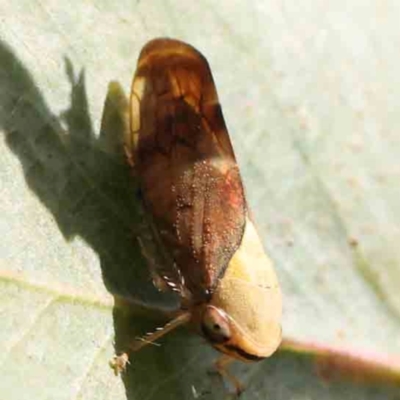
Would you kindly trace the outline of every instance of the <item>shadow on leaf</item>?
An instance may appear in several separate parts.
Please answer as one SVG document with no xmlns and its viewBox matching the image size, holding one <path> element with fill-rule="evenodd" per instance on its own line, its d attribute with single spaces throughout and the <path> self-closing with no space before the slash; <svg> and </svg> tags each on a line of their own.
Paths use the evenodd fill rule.
<svg viewBox="0 0 400 400">
<path fill-rule="evenodd" d="M 109 292 L 119 298 L 132 299 L 155 307 L 166 304 L 173 308 L 175 304 L 172 296 L 157 292 L 152 283 L 135 237 L 135 231 L 140 219 L 135 183 L 122 152 L 121 122 L 114 104 L 105 104 L 105 111 L 108 115 L 108 126 L 103 126 L 99 138 L 95 135 L 89 114 L 86 92 L 84 70 L 77 75 L 69 58 L 64 59 L 66 76 L 71 86 L 70 107 L 59 116 L 54 115 L 28 71 L 5 43 L 0 41 L 0 128 L 5 132 L 7 145 L 18 158 L 22 166 L 26 181 L 32 191 L 52 214 L 65 239 L 70 242 L 76 235 L 84 239 L 99 256 L 103 281 Z M 137 393 L 146 393 L 150 386 L 170 376 L 167 357 L 163 351 L 146 350 L 135 355 L 134 364 L 123 377 L 128 398 L 137 398 Z M 123 348 L 128 338 L 142 335 L 160 324 L 150 316 L 136 315 L 114 308 L 115 349 Z M 173 390 L 175 398 L 184 398 L 177 387 Z"/>
</svg>

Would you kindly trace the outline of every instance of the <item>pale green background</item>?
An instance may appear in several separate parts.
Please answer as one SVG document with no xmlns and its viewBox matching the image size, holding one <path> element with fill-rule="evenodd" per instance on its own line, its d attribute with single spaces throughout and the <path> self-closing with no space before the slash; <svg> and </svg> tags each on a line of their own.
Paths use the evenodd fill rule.
<svg viewBox="0 0 400 400">
<path fill-rule="evenodd" d="M 139 50 L 151 37 L 168 36 L 186 40 L 203 52 L 211 64 L 226 119 L 254 213 L 265 245 L 274 260 L 284 293 L 284 334 L 289 337 L 391 355 L 400 353 L 400 125 L 398 112 L 400 101 L 400 2 L 395 0 L 303 1 L 143 1 L 91 1 L 64 3 L 54 0 L 9 2 L 0 0 L 0 119 L 1 141 L 0 392 L 1 399 L 146 399 L 222 399 L 226 393 L 219 380 L 206 374 L 216 354 L 198 338 L 180 330 L 163 341 L 161 347 L 151 347 L 138 354 L 124 383 L 113 375 L 106 362 L 113 356 L 114 325 L 110 289 L 122 287 L 147 302 L 162 301 L 152 289 L 136 248 L 131 249 L 135 216 L 133 210 L 134 195 L 128 173 L 118 156 L 108 153 L 98 139 L 108 81 L 118 79 L 128 92 Z M 242 399 L 304 400 L 309 399 L 400 399 L 399 389 L 321 381 L 306 358 L 281 354 L 256 365 L 237 365 L 233 368 L 248 388 Z M 139 320 L 140 332 L 155 325 Z M 353 238 L 359 242 L 357 248 L 348 244 Z M 120 279 L 125 267 L 132 273 Z"/>
</svg>

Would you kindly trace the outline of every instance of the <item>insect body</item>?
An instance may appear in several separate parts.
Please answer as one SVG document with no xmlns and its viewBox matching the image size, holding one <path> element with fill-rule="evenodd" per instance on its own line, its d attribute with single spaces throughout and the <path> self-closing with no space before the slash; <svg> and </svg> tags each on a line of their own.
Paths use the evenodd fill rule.
<svg viewBox="0 0 400 400">
<path fill-rule="evenodd" d="M 143 197 L 144 208 L 149 216 L 156 240 L 161 250 L 163 263 L 160 274 L 166 285 L 178 292 L 181 298 L 182 310 L 177 319 L 166 326 L 165 330 L 149 336 L 146 340 L 151 340 L 183 323 L 189 323 L 217 349 L 228 356 L 245 361 L 255 361 L 270 356 L 279 346 L 281 339 L 281 292 L 271 261 L 264 251 L 248 210 L 238 167 L 222 114 L 211 72 L 206 59 L 194 48 L 180 41 L 168 39 L 154 39 L 142 49 L 132 87 L 130 103 L 130 128 L 126 140 L 126 151 L 137 176 Z"/>
</svg>

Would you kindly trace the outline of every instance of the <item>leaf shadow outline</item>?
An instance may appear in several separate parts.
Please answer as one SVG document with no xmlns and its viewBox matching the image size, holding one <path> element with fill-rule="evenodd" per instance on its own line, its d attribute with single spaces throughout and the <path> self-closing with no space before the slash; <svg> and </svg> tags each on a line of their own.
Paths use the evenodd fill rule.
<svg viewBox="0 0 400 400">
<path fill-rule="evenodd" d="M 58 116 L 53 113 L 29 71 L 9 46 L 0 38 L 0 127 L 5 133 L 5 143 L 20 162 L 26 183 L 32 192 L 50 212 L 67 243 L 79 235 L 99 257 L 102 277 L 105 286 L 110 293 L 118 298 L 131 298 L 156 307 L 164 304 L 174 307 L 174 297 L 169 294 L 159 293 L 153 285 L 135 237 L 134 229 L 140 218 L 135 183 L 120 148 L 119 128 L 103 131 L 96 137 L 90 116 L 86 90 L 85 71 L 76 72 L 72 62 L 68 57 L 64 58 L 64 69 L 71 88 L 69 107 Z M 114 306 L 113 313 L 116 352 L 123 347 L 129 335 L 143 335 L 146 331 L 156 328 L 155 321 L 159 316 L 136 315 Z M 144 368 L 129 368 L 123 379 L 128 400 L 137 399 L 136 390 L 148 386 L 149 369 L 167 358 L 167 353 L 137 352 L 137 362 L 142 364 Z M 176 398 L 184 398 L 177 387 Z M 164 372 L 158 368 L 159 375 Z"/>
</svg>

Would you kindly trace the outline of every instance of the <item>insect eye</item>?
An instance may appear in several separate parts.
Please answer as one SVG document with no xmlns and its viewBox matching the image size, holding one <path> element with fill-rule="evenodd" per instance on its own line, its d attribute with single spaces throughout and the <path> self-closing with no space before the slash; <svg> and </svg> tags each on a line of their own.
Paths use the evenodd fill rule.
<svg viewBox="0 0 400 400">
<path fill-rule="evenodd" d="M 212 306 L 208 306 L 205 311 L 203 315 L 202 322 L 202 330 L 204 335 L 208 339 L 213 343 L 221 343 L 225 342 L 230 339 L 231 335 L 228 319 L 226 315 L 223 312 Z"/>
</svg>

